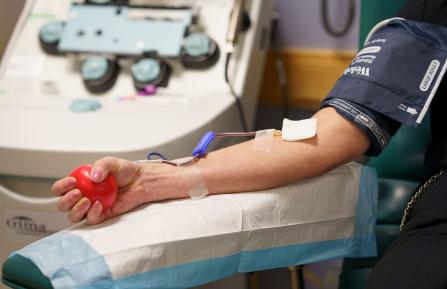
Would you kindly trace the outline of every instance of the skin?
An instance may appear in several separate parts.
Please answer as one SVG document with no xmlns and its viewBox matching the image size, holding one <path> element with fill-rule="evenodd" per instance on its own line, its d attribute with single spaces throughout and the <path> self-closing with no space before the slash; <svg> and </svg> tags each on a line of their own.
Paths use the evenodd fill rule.
<svg viewBox="0 0 447 289">
<path fill-rule="evenodd" d="M 195 164 L 199 169 L 210 194 L 232 193 L 261 190 L 272 188 L 321 175 L 339 166 L 354 160 L 363 155 L 370 145 L 370 141 L 364 132 L 349 121 L 340 116 L 333 108 L 324 108 L 314 115 L 317 120 L 317 136 L 310 139 L 296 142 L 286 142 L 275 136 L 270 153 L 253 150 L 253 141 L 249 141 L 209 153 L 206 157 L 199 160 Z M 90 177 L 93 182 L 101 182 L 110 174 L 115 175 L 119 188 L 119 194 L 116 202 L 110 210 L 103 210 L 101 203 L 97 201 L 93 204 L 76 189 L 76 180 L 72 177 L 68 177 L 55 182 L 52 190 L 55 195 L 60 197 L 57 208 L 62 212 L 66 212 L 70 221 L 74 223 L 85 219 L 88 224 L 97 224 L 111 217 L 125 213 L 143 204 L 153 202 L 172 199 L 187 198 L 188 187 L 178 168 L 167 164 L 139 164 L 126 160 L 111 157 L 107 157 L 94 162 Z"/>
</svg>

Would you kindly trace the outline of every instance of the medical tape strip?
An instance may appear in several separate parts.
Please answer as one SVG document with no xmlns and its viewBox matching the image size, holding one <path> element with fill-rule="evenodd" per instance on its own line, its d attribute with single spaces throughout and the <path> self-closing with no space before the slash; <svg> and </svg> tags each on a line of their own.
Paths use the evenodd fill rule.
<svg viewBox="0 0 447 289">
<path fill-rule="evenodd" d="M 188 190 L 187 193 L 192 200 L 197 200 L 202 198 L 209 194 L 209 192 L 202 174 L 200 170 L 197 166 L 193 164 L 187 165 L 180 165 L 178 166 L 180 174 L 183 178 L 186 184 Z"/>
<path fill-rule="evenodd" d="M 272 147 L 274 137 L 275 129 L 265 129 L 267 130 L 263 130 L 257 131 L 255 136 L 254 143 L 254 151 L 270 152 Z"/>
</svg>

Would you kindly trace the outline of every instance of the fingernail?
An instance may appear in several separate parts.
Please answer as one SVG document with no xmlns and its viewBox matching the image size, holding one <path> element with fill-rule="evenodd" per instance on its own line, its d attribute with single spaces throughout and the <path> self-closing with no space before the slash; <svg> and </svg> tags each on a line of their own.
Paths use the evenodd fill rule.
<svg viewBox="0 0 447 289">
<path fill-rule="evenodd" d="M 88 198 L 84 198 L 83 197 L 81 206 L 84 208 L 89 207 L 90 205 L 90 200 Z"/>
<path fill-rule="evenodd" d="M 72 186 L 76 185 L 76 179 L 74 178 L 70 178 L 68 183 L 69 183 L 70 186 Z"/>
<path fill-rule="evenodd" d="M 93 173 L 92 171 L 91 178 L 93 181 L 99 181 L 101 177 L 101 173 L 96 171 L 94 171 Z"/>
<path fill-rule="evenodd" d="M 73 194 L 73 198 L 77 199 L 81 197 L 81 194 L 80 190 L 75 190 Z"/>
<path fill-rule="evenodd" d="M 100 201 L 96 200 L 98 201 L 95 201 L 94 205 L 93 205 L 95 210 L 99 210 L 101 205 Z"/>
</svg>

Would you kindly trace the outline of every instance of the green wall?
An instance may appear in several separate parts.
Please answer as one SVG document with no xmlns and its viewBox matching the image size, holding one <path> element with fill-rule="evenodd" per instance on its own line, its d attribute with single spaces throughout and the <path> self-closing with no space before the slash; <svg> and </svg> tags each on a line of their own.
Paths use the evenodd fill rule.
<svg viewBox="0 0 447 289">
<path fill-rule="evenodd" d="M 409 1 L 407 0 L 361 0 L 361 13 L 360 30 L 359 47 L 363 46 L 364 39 L 365 39 L 368 33 L 374 26 L 376 24 L 382 20 L 389 18 L 396 16 L 395 15 L 403 5 Z"/>
</svg>

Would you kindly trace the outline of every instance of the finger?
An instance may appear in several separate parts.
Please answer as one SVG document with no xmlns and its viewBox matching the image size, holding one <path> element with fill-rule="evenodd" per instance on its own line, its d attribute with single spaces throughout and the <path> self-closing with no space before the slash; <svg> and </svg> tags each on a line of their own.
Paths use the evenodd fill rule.
<svg viewBox="0 0 447 289">
<path fill-rule="evenodd" d="M 75 189 L 68 192 L 62 197 L 58 200 L 57 209 L 62 212 L 67 212 L 72 209 L 72 208 L 82 197 L 82 193 L 77 189 Z"/>
<path fill-rule="evenodd" d="M 85 218 L 85 216 L 87 213 L 91 205 L 91 201 L 84 197 L 81 200 L 76 203 L 72 209 L 73 210 L 70 210 L 68 214 L 68 218 L 70 222 L 75 223 L 80 221 Z"/>
<path fill-rule="evenodd" d="M 91 173 L 91 177 L 92 181 L 96 182 L 100 182 L 106 178 L 109 173 L 115 176 L 117 182 L 120 187 L 125 186 L 132 182 L 138 174 L 140 167 L 139 165 L 133 162 L 123 159 L 116 158 L 112 157 L 106 157 L 94 163 Z"/>
<path fill-rule="evenodd" d="M 96 201 L 91 208 L 87 214 L 86 220 L 87 224 L 92 225 L 93 225 L 97 224 L 101 222 L 105 219 L 105 215 L 103 212 L 103 207 L 101 203 L 102 202 Z"/>
<path fill-rule="evenodd" d="M 109 173 L 113 174 L 119 170 L 120 166 L 124 160 L 112 157 L 106 157 L 104 158 L 99 160 L 94 163 L 90 173 L 90 179 L 94 182 L 98 183 L 102 181 L 106 178 Z"/>
<path fill-rule="evenodd" d="M 67 192 L 75 188 L 76 184 L 76 179 L 73 177 L 69 177 L 58 180 L 54 183 L 52 187 L 52 193 L 57 196 L 59 196 L 63 195 Z"/>
</svg>

